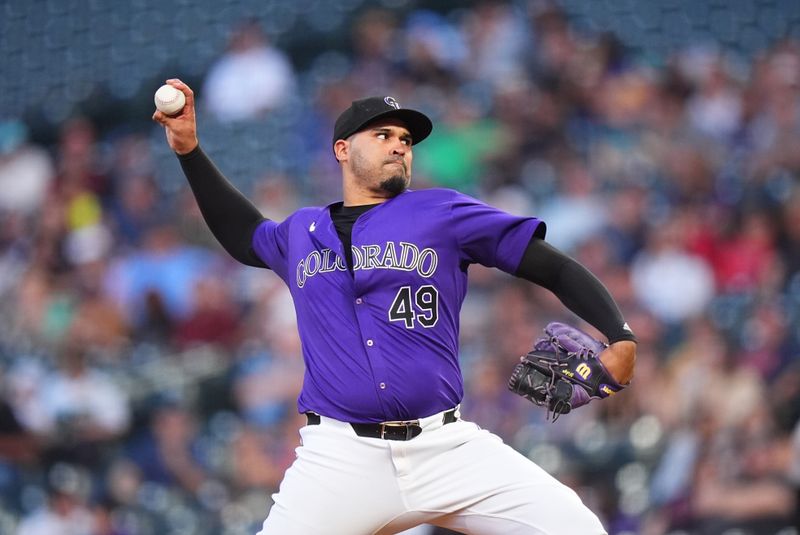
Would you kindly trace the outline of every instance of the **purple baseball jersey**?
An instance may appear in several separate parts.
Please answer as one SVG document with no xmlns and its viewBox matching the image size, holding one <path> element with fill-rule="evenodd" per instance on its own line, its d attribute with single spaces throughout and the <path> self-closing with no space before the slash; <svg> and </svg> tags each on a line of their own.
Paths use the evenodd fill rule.
<svg viewBox="0 0 800 535">
<path fill-rule="evenodd" d="M 514 273 L 536 228 L 543 237 L 545 225 L 536 218 L 513 216 L 453 190 L 429 189 L 402 193 L 359 216 L 352 229 L 353 273 L 347 269 L 342 245 L 327 207 L 302 208 L 282 222 L 264 221 L 253 235 L 253 248 L 262 260 L 287 283 L 293 296 L 306 371 L 298 403 L 299 412 L 311 411 L 346 422 L 376 422 L 422 418 L 458 405 L 463 397 L 463 382 L 458 359 L 459 312 L 467 290 L 467 266 L 476 263 Z"/>
</svg>

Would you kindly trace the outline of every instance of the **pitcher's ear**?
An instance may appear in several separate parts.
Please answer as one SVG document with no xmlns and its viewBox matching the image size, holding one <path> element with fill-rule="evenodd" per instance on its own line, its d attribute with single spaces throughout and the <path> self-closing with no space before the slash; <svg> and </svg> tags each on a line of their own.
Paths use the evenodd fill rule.
<svg viewBox="0 0 800 535">
<path fill-rule="evenodd" d="M 335 156 L 338 161 L 344 161 L 348 159 L 349 155 L 350 142 L 346 140 L 341 139 L 336 141 L 333 147 L 334 152 Z"/>
</svg>

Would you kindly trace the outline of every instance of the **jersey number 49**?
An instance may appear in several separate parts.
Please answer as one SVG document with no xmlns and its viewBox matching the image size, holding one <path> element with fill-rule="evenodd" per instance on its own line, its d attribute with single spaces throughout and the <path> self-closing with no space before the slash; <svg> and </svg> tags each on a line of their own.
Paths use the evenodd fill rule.
<svg viewBox="0 0 800 535">
<path fill-rule="evenodd" d="M 438 319 L 438 291 L 433 285 L 423 285 L 414 292 L 412 297 L 412 287 L 404 286 L 399 289 L 393 301 L 388 314 L 389 320 L 395 322 L 402 321 L 407 329 L 415 328 L 415 322 L 426 328 L 434 327 Z"/>
</svg>

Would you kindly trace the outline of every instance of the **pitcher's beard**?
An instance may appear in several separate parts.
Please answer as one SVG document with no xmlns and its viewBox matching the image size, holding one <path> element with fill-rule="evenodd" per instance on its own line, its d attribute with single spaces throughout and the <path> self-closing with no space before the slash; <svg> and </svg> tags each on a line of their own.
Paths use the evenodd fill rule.
<svg viewBox="0 0 800 535">
<path fill-rule="evenodd" d="M 399 175 L 395 175 L 381 182 L 379 185 L 380 190 L 389 194 L 393 197 L 398 195 L 407 189 L 407 183 L 405 178 Z"/>
</svg>

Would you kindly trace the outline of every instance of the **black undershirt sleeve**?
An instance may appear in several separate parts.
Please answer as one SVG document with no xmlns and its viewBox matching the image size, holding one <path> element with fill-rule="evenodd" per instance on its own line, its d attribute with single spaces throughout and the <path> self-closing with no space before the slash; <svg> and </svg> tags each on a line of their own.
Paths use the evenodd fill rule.
<svg viewBox="0 0 800 535">
<path fill-rule="evenodd" d="M 184 155 L 178 155 L 181 167 L 190 185 L 204 219 L 215 237 L 226 251 L 235 259 L 243 264 L 255 267 L 267 267 L 252 248 L 252 237 L 258 225 L 265 219 L 256 207 L 230 183 L 198 145 L 193 151 Z"/>
<path fill-rule="evenodd" d="M 606 336 L 609 343 L 624 340 L 637 341 L 633 333 L 629 330 L 616 303 L 605 286 L 584 266 L 535 235 L 528 245 L 515 275 L 552 291 L 567 308 L 596 328 Z"/>
</svg>

